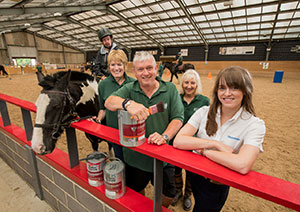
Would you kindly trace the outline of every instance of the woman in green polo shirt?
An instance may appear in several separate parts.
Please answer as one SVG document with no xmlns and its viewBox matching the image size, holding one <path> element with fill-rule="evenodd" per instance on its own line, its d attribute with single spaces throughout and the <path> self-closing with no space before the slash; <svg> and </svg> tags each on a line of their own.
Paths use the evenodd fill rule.
<svg viewBox="0 0 300 212">
<path fill-rule="evenodd" d="M 116 91 L 124 85 L 135 80 L 134 78 L 128 76 L 126 73 L 128 61 L 126 54 L 121 50 L 111 50 L 107 58 L 108 66 L 109 72 L 110 70 L 110 75 L 99 83 L 98 88 L 99 98 L 100 110 L 98 114 L 97 121 L 100 122 L 106 117 L 106 125 L 113 128 L 118 129 L 118 116 L 117 111 L 111 111 L 105 108 L 104 105 L 105 100 L 115 91 Z M 113 149 L 114 149 L 115 157 L 119 158 L 119 159 L 123 160 L 123 154 L 122 147 L 116 144 L 112 143 Z"/>
<path fill-rule="evenodd" d="M 203 106 L 209 106 L 209 98 L 205 96 L 201 95 L 202 91 L 202 87 L 199 75 L 195 70 L 189 69 L 184 74 L 181 80 L 180 87 L 180 94 L 182 102 L 184 106 L 184 119 L 183 126 L 185 125 L 194 112 Z M 173 200 L 172 205 L 176 205 L 178 201 L 183 195 L 182 188 L 183 190 L 182 169 L 183 168 L 175 167 L 175 178 L 176 190 L 177 194 Z M 190 185 L 189 176 L 189 172 L 186 172 L 186 178 L 184 195 L 183 200 L 183 210 L 190 210 L 192 205 L 191 198 L 192 190 Z"/>
</svg>

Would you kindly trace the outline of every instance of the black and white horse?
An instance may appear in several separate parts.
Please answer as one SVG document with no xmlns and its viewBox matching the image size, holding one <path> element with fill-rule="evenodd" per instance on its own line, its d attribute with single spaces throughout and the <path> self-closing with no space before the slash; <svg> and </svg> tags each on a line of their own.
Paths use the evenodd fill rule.
<svg viewBox="0 0 300 212">
<path fill-rule="evenodd" d="M 172 82 L 174 74 L 178 81 L 178 77 L 177 73 L 184 73 L 186 70 L 191 69 L 195 69 L 194 65 L 190 63 L 186 63 L 179 66 L 178 69 L 175 70 L 175 65 L 177 64 L 170 62 L 165 62 L 162 64 L 166 67 L 164 68 L 168 68 L 171 74 L 171 77 L 170 82 Z"/>
<path fill-rule="evenodd" d="M 32 147 L 35 152 L 39 154 L 46 154 L 50 153 L 54 150 L 56 142 L 67 126 L 78 116 L 82 118 L 83 117 L 97 116 L 99 110 L 98 95 L 98 82 L 91 76 L 87 74 L 74 71 L 69 71 L 65 72 L 61 71 L 51 75 L 44 76 L 42 73 L 36 72 L 39 84 L 43 88 L 36 102 L 37 111 L 35 124 L 33 132 L 32 143 Z M 86 133 L 87 138 L 91 141 L 93 150 L 97 152 L 98 146 L 99 138 Z"/>
</svg>

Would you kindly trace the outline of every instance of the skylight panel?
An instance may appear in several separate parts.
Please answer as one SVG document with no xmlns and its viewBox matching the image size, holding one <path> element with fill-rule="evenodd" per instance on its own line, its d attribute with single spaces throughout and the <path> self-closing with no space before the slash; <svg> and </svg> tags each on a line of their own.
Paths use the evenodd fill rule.
<svg viewBox="0 0 300 212">
<path fill-rule="evenodd" d="M 244 18 L 240 18 L 238 19 L 234 19 L 234 23 L 237 24 L 242 24 L 246 23 L 246 19 Z"/>
<path fill-rule="evenodd" d="M 207 34 L 213 33 L 211 29 L 204 29 L 206 30 L 201 30 L 202 33 Z"/>
<path fill-rule="evenodd" d="M 179 15 L 177 11 L 169 11 L 168 14 L 170 17 L 178 17 Z"/>
<path fill-rule="evenodd" d="M 262 25 L 261 23 L 261 28 L 266 29 L 267 28 L 271 28 L 274 26 L 270 23 L 263 23 Z"/>
<path fill-rule="evenodd" d="M 275 34 L 279 34 L 287 32 L 286 31 L 286 29 L 275 29 L 274 32 Z"/>
<path fill-rule="evenodd" d="M 219 15 L 221 19 L 230 18 L 231 17 L 231 13 L 229 12 L 221 12 L 223 13 L 219 13 Z"/>
<path fill-rule="evenodd" d="M 272 12 L 276 12 L 277 10 L 277 5 L 271 5 L 269 6 L 263 6 L 263 11 L 261 12 L 265 13 Z"/>
<path fill-rule="evenodd" d="M 215 11 L 215 7 L 214 9 L 213 5 L 206 5 L 202 6 L 203 11 L 206 12 Z"/>
<path fill-rule="evenodd" d="M 278 35 L 274 34 L 273 37 L 273 39 L 283 39 L 284 37 L 284 35 Z"/>
<path fill-rule="evenodd" d="M 199 23 L 198 26 L 200 29 L 204 28 L 208 28 L 211 26 L 206 22 L 202 22 L 204 23 Z"/>
<path fill-rule="evenodd" d="M 255 23 L 260 22 L 260 17 L 258 16 L 254 17 L 248 17 L 247 20 L 248 23 Z"/>
<path fill-rule="evenodd" d="M 218 20 L 219 19 L 217 14 L 216 13 L 212 14 L 206 15 L 207 20 Z"/>
<path fill-rule="evenodd" d="M 246 25 L 243 25 L 239 26 L 235 26 L 236 31 L 242 31 L 246 30 Z"/>
<path fill-rule="evenodd" d="M 300 27 L 292 27 L 294 28 L 289 28 L 287 32 L 290 32 L 288 33 L 292 32 L 296 32 L 300 33 Z"/>
<path fill-rule="evenodd" d="M 295 34 L 287 34 L 286 33 L 285 38 L 299 38 L 299 33 Z"/>
<path fill-rule="evenodd" d="M 210 25 L 213 27 L 220 27 L 221 25 L 220 21 L 212 21 L 214 22 L 210 22 Z"/>
<path fill-rule="evenodd" d="M 132 10 L 132 12 L 134 15 L 135 16 L 144 15 L 144 13 L 139 9 L 136 9 Z"/>
<path fill-rule="evenodd" d="M 221 21 L 222 25 L 224 26 L 233 25 L 233 24 L 232 20 L 223 20 L 225 21 Z"/>
<path fill-rule="evenodd" d="M 263 15 L 262 17 L 262 21 L 273 21 L 275 19 L 275 15 Z"/>
<path fill-rule="evenodd" d="M 123 15 L 128 18 L 134 17 L 135 15 L 133 12 L 129 11 L 125 11 L 121 13 Z"/>
<path fill-rule="evenodd" d="M 194 7 L 192 7 L 187 10 L 189 10 L 191 14 L 197 14 L 202 12 L 201 8 L 198 6 Z"/>
<path fill-rule="evenodd" d="M 232 11 L 233 15 L 233 17 L 236 17 L 245 16 L 245 10 L 238 10 L 236 11 Z"/>
<path fill-rule="evenodd" d="M 160 5 L 164 10 L 168 10 L 173 8 L 173 7 L 170 2 L 163 2 L 165 3 L 161 3 Z"/>
<path fill-rule="evenodd" d="M 299 26 L 300 25 L 299 20 L 292 20 L 290 25 L 293 26 Z"/>
<path fill-rule="evenodd" d="M 124 6 L 126 9 L 135 7 L 135 5 L 130 1 L 124 1 L 121 3 L 125 5 Z"/>
<path fill-rule="evenodd" d="M 292 14 L 294 13 L 281 13 L 278 15 L 278 19 L 280 20 L 284 19 L 288 19 L 292 18 Z"/>
<path fill-rule="evenodd" d="M 149 6 L 152 10 L 152 11 L 157 12 L 163 11 L 163 10 L 160 6 L 156 4 L 157 5 L 153 5 Z"/>
<path fill-rule="evenodd" d="M 222 28 L 213 28 L 214 33 L 223 32 Z"/>
<path fill-rule="evenodd" d="M 250 15 L 261 14 L 261 7 L 256 7 L 258 8 L 248 8 L 247 11 L 247 15 Z"/>
<path fill-rule="evenodd" d="M 282 2 L 280 9 L 281 11 L 290 10 L 296 9 L 298 2 L 296 1 L 297 2 L 283 3 Z"/>
<path fill-rule="evenodd" d="M 300 12 L 295 12 L 294 17 L 295 18 L 296 18 L 300 17 Z"/>
<path fill-rule="evenodd" d="M 229 32 L 234 31 L 234 27 L 223 27 L 223 28 L 225 32 Z"/>
<path fill-rule="evenodd" d="M 198 22 L 206 21 L 206 19 L 204 15 L 200 15 L 198 16 L 194 16 L 194 19 Z"/>
<path fill-rule="evenodd" d="M 152 20 L 147 16 L 143 16 L 142 18 L 141 16 L 141 20 L 144 22 L 148 22 Z"/>
<path fill-rule="evenodd" d="M 280 21 L 282 22 L 277 22 L 276 25 L 276 27 L 287 27 L 289 25 L 290 21 Z"/>
</svg>

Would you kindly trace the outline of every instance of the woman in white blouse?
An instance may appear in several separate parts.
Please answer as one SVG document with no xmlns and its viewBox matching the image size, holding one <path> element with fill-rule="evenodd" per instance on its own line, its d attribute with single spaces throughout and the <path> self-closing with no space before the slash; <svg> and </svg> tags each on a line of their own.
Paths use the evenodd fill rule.
<svg viewBox="0 0 300 212">
<path fill-rule="evenodd" d="M 263 151 L 262 144 L 265 133 L 265 126 L 264 121 L 256 117 L 252 100 L 253 85 L 251 77 L 248 71 L 241 67 L 233 66 L 220 71 L 216 79 L 213 91 L 213 98 L 211 106 L 205 106 L 196 111 L 185 126 L 179 131 L 174 141 L 174 147 L 179 149 L 192 150 L 197 153 L 201 154 L 213 161 L 240 173 L 245 174 L 250 171 L 259 153 Z M 191 184 L 195 200 L 195 205 L 193 211 L 220 211 L 225 203 L 229 190 L 229 186 L 221 184 L 198 175 L 192 173 L 191 180 Z"/>
</svg>

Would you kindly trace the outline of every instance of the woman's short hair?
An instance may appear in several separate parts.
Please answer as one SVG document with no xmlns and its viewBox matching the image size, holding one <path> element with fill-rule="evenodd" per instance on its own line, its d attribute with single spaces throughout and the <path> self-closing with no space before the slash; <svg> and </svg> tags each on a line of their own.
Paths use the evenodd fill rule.
<svg viewBox="0 0 300 212">
<path fill-rule="evenodd" d="M 202 87 L 201 80 L 199 75 L 196 71 L 192 69 L 187 69 L 189 70 L 186 70 L 181 79 L 179 88 L 179 92 L 182 94 L 184 94 L 184 91 L 182 87 L 184 81 L 190 79 L 194 79 L 197 85 L 196 93 L 194 94 L 201 94 L 202 92 Z"/>
<path fill-rule="evenodd" d="M 127 69 L 128 59 L 124 51 L 122 50 L 111 50 L 109 54 L 108 53 L 107 62 L 109 68 L 110 63 L 113 61 L 119 62 L 123 63 L 124 67 L 124 71 L 128 70 Z"/>
<path fill-rule="evenodd" d="M 156 67 L 156 62 L 154 57 L 150 52 L 146 51 L 137 51 L 135 54 L 135 55 L 133 59 L 133 68 L 135 64 L 135 62 L 139 62 L 144 61 L 150 59 L 154 60 L 153 61 L 153 66 Z"/>
</svg>

